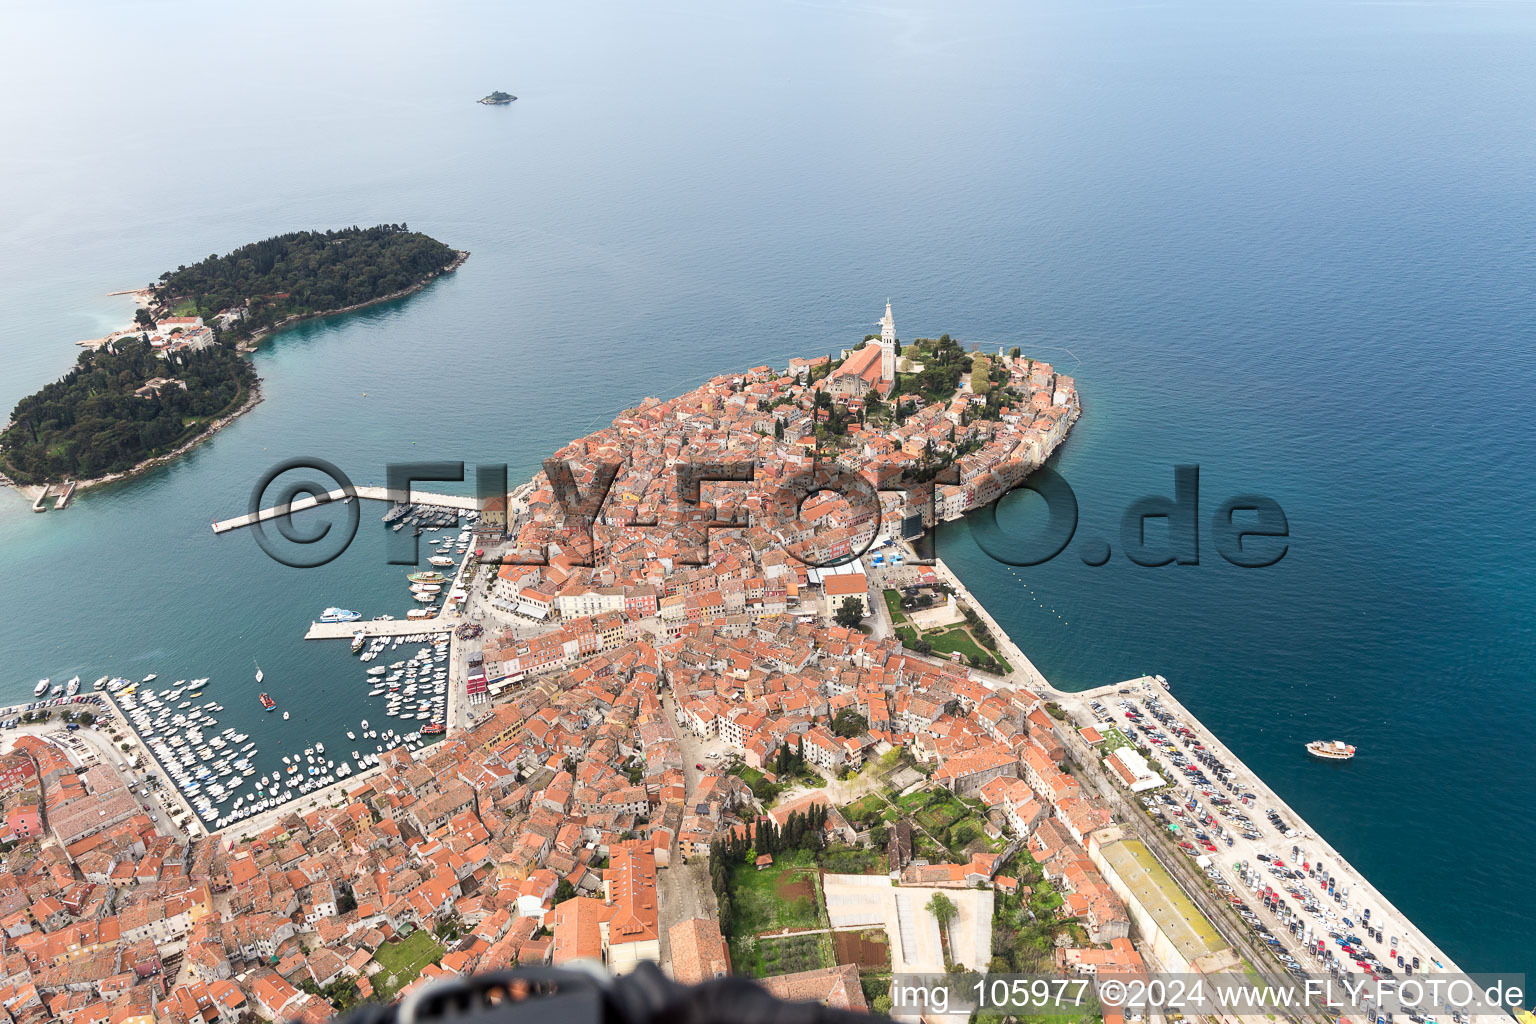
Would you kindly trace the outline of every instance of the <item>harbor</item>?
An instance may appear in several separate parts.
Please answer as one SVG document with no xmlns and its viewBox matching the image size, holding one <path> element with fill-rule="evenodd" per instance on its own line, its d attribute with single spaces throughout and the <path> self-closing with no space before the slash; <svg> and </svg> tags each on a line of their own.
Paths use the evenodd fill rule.
<svg viewBox="0 0 1536 1024">
<path fill-rule="evenodd" d="M 281 765 L 256 764 L 264 740 L 230 726 L 219 727 L 225 707 L 218 699 L 203 699 L 214 682 L 208 678 L 181 679 L 156 687 L 154 674 L 136 682 L 120 676 L 99 681 L 102 695 L 153 762 L 168 787 L 176 793 L 184 811 L 174 822 L 187 831 L 222 831 L 250 817 L 323 791 L 377 765 L 386 752 L 401 747 L 415 751 L 446 731 L 449 641 L 446 637 L 419 632 L 374 638 L 359 654 L 360 665 L 399 653 L 393 663 L 368 667 L 359 675 L 365 695 L 383 701 L 381 720 L 376 723 L 364 716 L 344 733 L 351 750 L 327 750 L 324 740 L 302 740 L 277 758 Z M 257 695 L 267 713 L 278 711 L 278 703 L 263 691 Z M 424 644 L 413 651 L 397 650 L 409 641 Z M 253 682 L 258 686 L 265 681 L 258 665 Z M 277 721 L 289 722 L 289 712 L 284 709 Z"/>
<path fill-rule="evenodd" d="M 345 742 L 300 736 L 298 745 L 284 734 L 291 712 L 267 691 L 265 671 L 253 661 L 251 682 L 236 688 L 207 676 L 178 679 L 167 685 L 154 672 L 136 680 L 122 676 L 102 676 L 86 698 L 109 712 L 133 738 L 133 762 L 154 775 L 171 811 L 168 823 L 190 836 L 256 828 L 293 811 L 321 805 L 375 770 L 386 753 L 400 748 L 413 753 L 445 735 L 451 724 L 463 724 L 461 653 L 452 633 L 460 621 L 452 595 L 470 558 L 470 532 L 458 530 L 462 509 L 437 502 L 393 506 L 385 522 L 418 523 L 417 533 L 449 531 L 429 539 L 433 564 L 446 561 L 456 566 L 452 578 L 436 568 L 405 573 L 408 592 L 418 605 L 406 618 L 382 615 L 366 620 L 358 612 L 338 607 L 325 608 L 303 635 L 304 640 L 349 640 L 358 681 L 347 686 L 360 716 L 344 728 Z M 264 714 L 244 728 L 220 723 L 231 691 L 249 701 L 252 691 Z M 41 680 L 36 693 L 51 698 L 21 706 L 24 710 L 77 699 L 78 675 L 65 687 Z"/>
<path fill-rule="evenodd" d="M 355 497 L 361 499 L 392 502 L 402 502 L 400 494 L 385 487 L 364 485 L 348 489 L 338 488 L 319 495 L 311 495 L 251 513 L 215 521 L 211 524 L 213 532 L 217 534 L 286 516 L 299 511 L 338 501 L 347 501 Z M 480 503 L 478 498 L 456 495 L 411 491 L 410 504 L 421 506 L 433 506 L 465 512 L 479 511 Z"/>
</svg>

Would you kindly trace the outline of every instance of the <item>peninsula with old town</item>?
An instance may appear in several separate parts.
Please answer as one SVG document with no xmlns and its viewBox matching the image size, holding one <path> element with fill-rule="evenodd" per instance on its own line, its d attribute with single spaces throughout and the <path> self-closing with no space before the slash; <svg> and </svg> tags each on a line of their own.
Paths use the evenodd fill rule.
<svg viewBox="0 0 1536 1024">
<path fill-rule="evenodd" d="M 0 771 L 4 856 L 0 880 L 0 1005 L 12 1020 L 164 1024 L 323 1021 L 362 1002 L 391 1002 L 440 980 L 501 968 L 594 961 L 619 974 L 650 960 L 680 982 L 747 974 L 780 996 L 916 1020 L 965 1019 L 900 1002 L 899 978 L 979 972 L 1134 978 L 1148 973 L 1359 978 L 1456 971 L 1452 961 L 1234 755 L 1153 674 L 1074 693 L 1055 688 L 923 540 L 940 523 L 997 500 L 1053 456 L 1082 412 L 1076 380 L 1017 347 L 971 347 L 946 334 L 901 343 L 889 301 L 874 333 L 841 353 L 723 374 L 679 397 L 646 400 L 554 453 L 534 479 L 466 510 L 398 494 L 386 520 L 421 514 L 465 520 L 457 551 L 415 618 L 316 622 L 306 642 L 351 643 L 363 658 L 423 641 L 447 649 L 449 689 L 438 742 L 395 745 L 348 776 L 220 827 L 205 827 L 112 688 L 39 700 L 5 714 Z M 1339 1020 L 1340 1007 L 1309 1003 L 1275 1013 L 1289 1020 Z M 1091 1004 L 1076 1019 L 1120 1021 L 1119 1007 Z"/>
</svg>

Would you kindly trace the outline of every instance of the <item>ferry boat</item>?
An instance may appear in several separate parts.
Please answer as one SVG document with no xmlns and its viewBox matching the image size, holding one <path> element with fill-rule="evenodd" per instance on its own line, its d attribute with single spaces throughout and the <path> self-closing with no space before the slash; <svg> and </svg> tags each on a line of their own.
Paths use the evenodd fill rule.
<svg viewBox="0 0 1536 1024">
<path fill-rule="evenodd" d="M 48 691 L 51 684 L 51 678 L 43 678 L 38 682 L 34 688 L 34 696 L 39 697 Z"/>
<path fill-rule="evenodd" d="M 433 583 L 440 584 L 446 582 L 446 578 L 441 572 L 433 571 L 422 571 L 407 574 L 407 579 L 413 583 Z"/>
<path fill-rule="evenodd" d="M 452 557 L 441 555 L 434 555 L 428 559 L 429 564 L 440 566 L 451 566 L 455 563 Z"/>
<path fill-rule="evenodd" d="M 1347 760 L 1355 756 L 1356 748 L 1339 740 L 1327 741 L 1310 741 L 1306 746 L 1307 751 L 1317 757 L 1330 760 Z"/>
<path fill-rule="evenodd" d="M 276 708 L 276 702 L 266 693 L 264 692 L 259 694 L 259 698 L 264 710 L 270 712 Z"/>
<path fill-rule="evenodd" d="M 432 735 L 442 733 L 445 728 L 442 723 L 434 721 L 422 727 L 420 731 L 423 735 Z"/>
<path fill-rule="evenodd" d="M 319 621 L 323 623 L 334 623 L 355 621 L 361 618 L 360 612 L 334 607 L 328 607 L 322 612 Z"/>
<path fill-rule="evenodd" d="M 366 641 L 364 633 L 361 630 L 354 634 L 351 645 L 351 652 L 355 654 L 359 653 L 365 645 Z"/>
</svg>

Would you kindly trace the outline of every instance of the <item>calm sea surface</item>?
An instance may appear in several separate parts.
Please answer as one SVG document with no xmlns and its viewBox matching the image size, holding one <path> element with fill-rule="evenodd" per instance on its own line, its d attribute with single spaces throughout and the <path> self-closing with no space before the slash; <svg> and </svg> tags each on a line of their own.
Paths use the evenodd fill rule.
<svg viewBox="0 0 1536 1024">
<path fill-rule="evenodd" d="M 378 709 L 342 644 L 303 644 L 304 626 L 327 604 L 402 615 L 409 601 L 369 504 L 358 543 L 326 568 L 300 572 L 268 561 L 247 532 L 213 537 L 209 520 L 243 511 L 255 478 L 280 458 L 323 456 L 361 482 L 381 482 L 388 459 L 505 462 L 518 481 L 549 452 L 647 394 L 671 395 L 718 371 L 834 350 L 863 338 L 891 296 L 902 338 L 948 333 L 991 346 L 1017 344 L 1077 375 L 1086 411 L 1057 461 L 1081 502 L 1080 535 L 1113 542 L 1110 564 L 1088 569 L 1073 550 L 1016 578 L 977 550 L 964 523 L 942 530 L 939 550 L 1054 682 L 1076 688 L 1162 671 L 1183 701 L 1468 969 L 1536 969 L 1533 810 L 1533 536 L 1536 448 L 1529 441 L 1536 368 L 1536 7 L 1525 3 L 1208 2 L 1137 4 L 1044 0 L 1021 5 L 732 4 L 480 6 L 77 4 L 8 9 L 0 70 L 0 407 L 66 370 L 76 341 L 126 322 L 132 307 L 104 293 L 145 283 L 163 270 L 284 230 L 404 221 L 474 255 L 461 271 L 405 302 L 282 334 L 256 357 L 268 399 L 175 466 L 82 496 L 67 513 L 34 516 L 13 492 L 0 492 L 0 699 L 22 699 L 40 675 L 209 675 L 229 723 L 263 740 L 259 771 L 314 740 L 348 752 L 344 731 Z M 1171 492 L 1174 464 L 1200 464 L 1202 522 L 1226 496 L 1260 491 L 1284 506 L 1293 536 L 1288 557 L 1269 570 L 1233 569 L 1204 537 L 1200 565 L 1143 569 L 1119 553 L 1119 514 L 1138 496 Z M 1345 767 L 1308 760 L 1304 741 L 1339 736 L 1362 751 Z M 257 663 L 290 722 L 259 712 L 252 675 Z M 498 87 L 521 96 L 509 109 L 471 102 Z M 1033 499 L 1009 498 L 1002 517 L 1022 523 Z"/>
</svg>

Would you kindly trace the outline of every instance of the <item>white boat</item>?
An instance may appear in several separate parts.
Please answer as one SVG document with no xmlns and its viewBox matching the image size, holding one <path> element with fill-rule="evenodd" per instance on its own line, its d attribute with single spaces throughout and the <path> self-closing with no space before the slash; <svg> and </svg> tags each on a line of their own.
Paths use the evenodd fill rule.
<svg viewBox="0 0 1536 1024">
<path fill-rule="evenodd" d="M 356 740 L 355 732 L 348 730 L 346 735 L 349 740 Z"/>
<path fill-rule="evenodd" d="M 256 670 L 255 676 L 255 680 L 259 683 L 263 681 L 264 675 L 258 664 Z"/>
<path fill-rule="evenodd" d="M 1331 760 L 1347 760 L 1355 756 L 1356 748 L 1339 740 L 1327 741 L 1318 740 L 1309 743 L 1305 746 L 1309 753 L 1321 758 Z"/>
<path fill-rule="evenodd" d="M 34 688 L 34 696 L 37 697 L 47 692 L 51 684 L 51 679 L 45 677 L 38 682 Z"/>
</svg>

